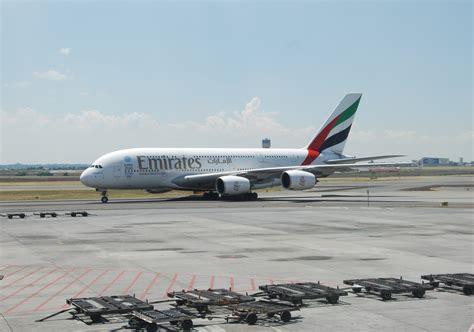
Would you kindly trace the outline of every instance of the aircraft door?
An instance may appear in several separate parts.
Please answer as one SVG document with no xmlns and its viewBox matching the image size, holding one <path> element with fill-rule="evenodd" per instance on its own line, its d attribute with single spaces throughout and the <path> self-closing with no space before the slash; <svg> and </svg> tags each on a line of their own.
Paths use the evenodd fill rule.
<svg viewBox="0 0 474 332">
<path fill-rule="evenodd" d="M 114 177 L 116 178 L 120 178 L 121 177 L 122 167 L 122 166 L 118 164 L 113 166 Z"/>
</svg>

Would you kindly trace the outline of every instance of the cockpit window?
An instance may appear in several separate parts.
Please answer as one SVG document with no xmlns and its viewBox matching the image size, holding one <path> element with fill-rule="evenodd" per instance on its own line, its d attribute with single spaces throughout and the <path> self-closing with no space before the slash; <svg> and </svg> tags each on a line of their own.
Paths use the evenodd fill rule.
<svg viewBox="0 0 474 332">
<path fill-rule="evenodd" d="M 98 168 L 102 169 L 103 168 L 102 165 L 92 165 L 88 167 L 91 168 Z"/>
</svg>

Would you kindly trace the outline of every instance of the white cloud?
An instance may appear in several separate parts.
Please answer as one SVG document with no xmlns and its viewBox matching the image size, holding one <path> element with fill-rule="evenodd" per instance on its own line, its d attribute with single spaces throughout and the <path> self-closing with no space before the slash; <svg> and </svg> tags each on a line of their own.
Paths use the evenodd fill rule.
<svg viewBox="0 0 474 332">
<path fill-rule="evenodd" d="M 242 111 L 235 111 L 230 114 L 224 112 L 220 112 L 209 116 L 202 122 L 192 122 L 190 121 L 179 124 L 170 124 L 169 127 L 188 130 L 203 134 L 207 134 L 213 136 L 220 136 L 224 140 L 228 137 L 234 138 L 237 137 L 246 137 L 241 142 L 249 142 L 249 137 L 254 144 L 264 137 L 287 138 L 281 140 L 284 146 L 288 139 L 292 141 L 297 138 L 302 146 L 301 137 L 311 138 L 307 135 L 312 135 L 315 131 L 314 127 L 300 128 L 297 129 L 289 128 L 278 122 L 277 117 L 277 113 L 270 112 L 266 112 L 261 109 L 261 101 L 259 97 L 254 97 L 247 103 Z M 288 142 L 285 146 L 290 146 Z"/>
<path fill-rule="evenodd" d="M 68 78 L 67 75 L 61 73 L 55 70 L 47 70 L 49 71 L 39 72 L 34 72 L 34 74 L 37 78 L 41 79 L 57 81 L 62 81 Z"/>
<path fill-rule="evenodd" d="M 69 55 L 71 53 L 72 49 L 70 48 L 62 48 L 59 50 L 59 54 L 60 53 L 64 55 Z"/>
<path fill-rule="evenodd" d="M 66 125 L 72 125 L 81 128 L 92 128 L 96 127 L 103 128 L 134 128 L 154 126 L 158 125 L 156 121 L 147 114 L 136 112 L 118 115 L 111 115 L 105 114 L 97 110 L 83 110 L 76 114 L 68 114 L 61 119 L 61 122 Z"/>
<path fill-rule="evenodd" d="M 26 106 L 10 112 L 0 112 L 2 147 L 0 163 L 23 162 L 90 162 L 102 154 L 119 149 L 138 147 L 259 147 L 262 138 L 270 137 L 273 147 L 293 148 L 302 147 L 313 138 L 317 131 L 316 127 L 292 128 L 278 119 L 278 114 L 263 111 L 261 99 L 255 97 L 250 100 L 241 111 L 215 113 L 204 118 L 200 121 L 190 121 L 178 124 L 166 124 L 158 122 L 159 117 L 146 113 L 133 112 L 118 114 L 92 109 L 56 114 L 49 114 Z M 461 156 L 468 160 L 473 158 L 472 148 L 474 139 L 474 132 L 470 130 L 458 133 L 445 132 L 435 135 L 425 132 L 418 132 L 409 128 L 396 128 L 383 130 L 354 128 L 350 134 L 345 150 L 348 155 L 364 156 L 384 154 L 407 154 L 406 160 L 415 159 L 428 155 L 449 157 L 454 160 Z"/>
</svg>

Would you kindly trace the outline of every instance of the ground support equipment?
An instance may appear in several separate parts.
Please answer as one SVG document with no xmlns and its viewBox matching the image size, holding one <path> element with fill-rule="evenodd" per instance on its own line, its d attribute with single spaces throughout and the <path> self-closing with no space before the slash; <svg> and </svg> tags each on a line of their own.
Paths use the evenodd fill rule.
<svg viewBox="0 0 474 332">
<path fill-rule="evenodd" d="M 123 320 L 125 314 L 130 314 L 134 311 L 153 310 L 153 305 L 149 304 L 129 295 L 121 295 L 117 296 L 108 296 L 84 298 L 72 298 L 65 301 L 69 304 L 74 307 L 73 316 L 87 324 L 98 323 L 117 322 L 120 318 Z"/>
<path fill-rule="evenodd" d="M 411 292 L 414 297 L 421 298 L 424 296 L 426 290 L 432 290 L 433 286 L 429 284 L 420 283 L 404 280 L 401 278 L 370 278 L 364 279 L 343 280 L 344 284 L 353 286 L 352 290 L 356 293 L 360 292 L 364 288 L 367 293 L 377 293 L 384 301 L 392 299 L 392 294 L 402 294 Z"/>
<path fill-rule="evenodd" d="M 5 216 L 9 219 L 13 219 L 13 217 L 18 217 L 22 219 L 23 219 L 27 216 L 26 215 L 25 213 L 8 213 L 6 214 L 2 214 L 0 215 Z"/>
<path fill-rule="evenodd" d="M 39 218 L 44 218 L 48 216 L 53 217 L 51 218 L 55 218 L 59 215 L 55 212 L 38 212 L 33 214 L 41 217 Z"/>
<path fill-rule="evenodd" d="M 186 306 L 195 308 L 201 315 L 203 318 L 209 311 L 209 306 L 225 306 L 231 304 L 245 303 L 255 301 L 254 297 L 238 293 L 225 289 L 209 289 L 205 290 L 196 290 L 167 293 L 168 297 L 175 298 L 178 306 L 186 305 Z"/>
<path fill-rule="evenodd" d="M 147 332 L 153 332 L 157 331 L 159 325 L 166 323 L 179 326 L 184 330 L 188 330 L 192 329 L 193 325 L 193 320 L 191 319 L 195 317 L 175 308 L 164 310 L 137 310 L 133 311 L 129 320 L 129 327 L 136 330 L 140 330 L 143 328 L 145 328 Z"/>
<path fill-rule="evenodd" d="M 90 214 L 86 211 L 73 211 L 69 213 L 66 213 L 66 215 L 70 215 L 72 217 L 81 216 L 86 217 Z"/>
<path fill-rule="evenodd" d="M 299 310 L 299 307 L 285 303 L 279 302 L 258 300 L 260 301 L 235 304 L 227 307 L 233 312 L 225 318 L 227 321 L 232 320 L 240 322 L 245 322 L 250 325 L 256 324 L 260 316 L 265 314 L 265 318 L 272 318 L 276 315 L 279 315 L 280 319 L 285 323 L 291 321 L 291 311 Z"/>
<path fill-rule="evenodd" d="M 259 286 L 260 291 L 261 290 L 271 298 L 278 298 L 282 300 L 291 302 L 295 304 L 301 305 L 304 300 L 325 298 L 329 304 L 337 304 L 340 296 L 348 296 L 347 292 L 339 289 L 322 285 L 320 283 L 308 282 L 302 282 L 304 283 L 280 284 Z"/>
<path fill-rule="evenodd" d="M 474 274 L 468 273 L 458 273 L 454 274 L 437 274 L 423 275 L 420 277 L 424 280 L 428 280 L 433 287 L 438 287 L 440 282 L 449 287 L 455 286 L 454 287 L 462 289 L 463 293 L 466 295 L 472 295 L 474 292 Z"/>
</svg>

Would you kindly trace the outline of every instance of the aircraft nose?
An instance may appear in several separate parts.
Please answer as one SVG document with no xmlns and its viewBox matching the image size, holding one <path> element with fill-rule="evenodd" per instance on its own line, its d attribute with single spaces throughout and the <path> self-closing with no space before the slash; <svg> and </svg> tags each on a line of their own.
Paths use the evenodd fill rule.
<svg viewBox="0 0 474 332">
<path fill-rule="evenodd" d="M 86 186 L 90 187 L 94 187 L 92 185 L 92 175 L 89 169 L 85 169 L 80 176 L 80 182 Z"/>
</svg>

